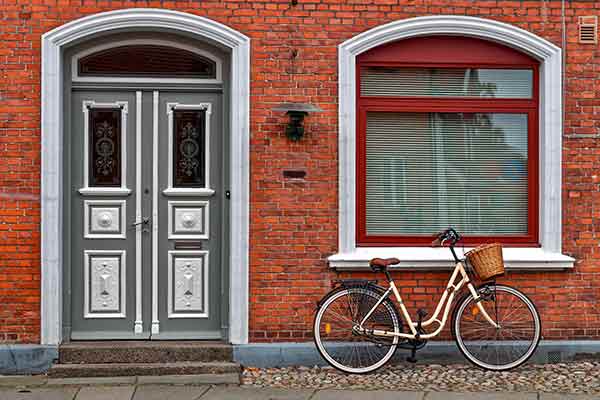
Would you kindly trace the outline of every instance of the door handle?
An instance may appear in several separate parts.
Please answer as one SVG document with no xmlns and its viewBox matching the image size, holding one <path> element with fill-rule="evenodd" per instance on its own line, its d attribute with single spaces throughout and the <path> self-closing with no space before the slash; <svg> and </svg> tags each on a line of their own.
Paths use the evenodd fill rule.
<svg viewBox="0 0 600 400">
<path fill-rule="evenodd" d="M 148 226 L 150 222 L 150 218 L 146 217 L 144 218 L 142 218 L 142 220 L 138 222 L 135 222 L 131 223 L 131 229 L 137 229 L 137 226 L 142 225 L 143 227 L 141 231 L 142 233 L 149 232 L 151 231 L 146 227 Z"/>
<path fill-rule="evenodd" d="M 134 222 L 130 225 L 132 226 L 145 225 L 149 224 L 150 220 L 150 218 L 146 217 L 141 220 L 143 221 L 138 222 Z"/>
</svg>

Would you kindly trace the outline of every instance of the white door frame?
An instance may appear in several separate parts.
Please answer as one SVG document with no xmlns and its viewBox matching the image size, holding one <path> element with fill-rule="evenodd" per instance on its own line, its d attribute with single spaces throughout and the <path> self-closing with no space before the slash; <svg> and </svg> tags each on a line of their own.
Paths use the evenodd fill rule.
<svg viewBox="0 0 600 400">
<path fill-rule="evenodd" d="M 52 30 L 42 36 L 41 149 L 41 344 L 58 345 L 62 340 L 63 214 L 63 63 L 62 56 L 64 48 L 82 40 L 118 29 L 144 30 L 159 29 L 211 40 L 229 48 L 231 52 L 230 153 L 231 172 L 230 183 L 232 190 L 230 204 L 230 220 L 229 341 L 234 344 L 244 344 L 248 342 L 248 312 L 249 218 L 249 94 L 250 38 L 220 23 L 195 15 L 169 10 L 132 8 L 96 14 L 73 21 Z"/>
</svg>

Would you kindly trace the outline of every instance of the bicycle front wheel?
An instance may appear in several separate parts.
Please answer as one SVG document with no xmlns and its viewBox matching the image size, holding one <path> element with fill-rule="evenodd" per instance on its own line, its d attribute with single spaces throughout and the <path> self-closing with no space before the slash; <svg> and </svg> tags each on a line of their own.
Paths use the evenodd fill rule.
<svg viewBox="0 0 600 400">
<path fill-rule="evenodd" d="M 475 300 L 470 293 L 459 302 L 455 311 L 452 329 L 453 335 L 460 350 L 469 361 L 482 368 L 490 370 L 503 371 L 518 367 L 527 361 L 537 348 L 541 335 L 541 324 L 539 314 L 534 304 L 525 294 L 509 286 L 492 284 L 480 287 L 477 290 L 482 299 L 482 305 L 491 318 L 497 323 L 498 327 L 494 327 L 481 313 Z"/>
<path fill-rule="evenodd" d="M 373 371 L 384 365 L 393 355 L 396 349 L 399 338 L 397 336 L 391 337 L 376 337 L 368 334 L 361 330 L 360 323 L 373 307 L 377 306 L 372 314 L 362 326 L 366 329 L 376 329 L 399 333 L 401 329 L 400 321 L 393 303 L 387 298 L 377 305 L 382 295 L 366 287 L 348 287 L 333 292 L 326 297 L 316 314 L 314 324 L 314 339 L 318 350 L 328 363 L 334 367 L 344 372 L 360 374 Z"/>
</svg>

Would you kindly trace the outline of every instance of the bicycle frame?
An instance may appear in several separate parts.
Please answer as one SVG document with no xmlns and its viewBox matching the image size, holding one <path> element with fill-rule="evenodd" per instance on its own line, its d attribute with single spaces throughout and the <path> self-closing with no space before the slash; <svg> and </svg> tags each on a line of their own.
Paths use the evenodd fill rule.
<svg viewBox="0 0 600 400">
<path fill-rule="evenodd" d="M 421 322 L 421 326 L 425 327 L 435 323 L 439 324 L 437 328 L 434 332 L 426 334 L 419 334 L 417 329 L 419 322 L 413 322 L 393 280 L 389 279 L 389 288 L 367 314 L 360 323 L 358 330 L 361 333 L 365 333 L 376 336 L 392 337 L 396 336 L 401 338 L 410 339 L 419 339 L 423 340 L 432 338 L 438 335 L 443 329 L 447 321 L 450 309 L 456 294 L 465 284 L 473 296 L 479 310 L 487 321 L 494 327 L 498 328 L 499 326 L 489 315 L 483 306 L 480 295 L 476 291 L 469 278 L 462 261 L 457 260 L 454 270 L 431 318 Z M 363 328 L 363 325 L 373 313 L 376 308 L 393 292 L 398 304 L 399 304 L 403 319 L 408 323 L 411 333 L 392 332 L 374 329 L 374 330 Z M 442 320 L 438 318 L 442 310 L 445 302 Z M 460 274 L 460 281 L 456 282 L 459 277 Z"/>
</svg>

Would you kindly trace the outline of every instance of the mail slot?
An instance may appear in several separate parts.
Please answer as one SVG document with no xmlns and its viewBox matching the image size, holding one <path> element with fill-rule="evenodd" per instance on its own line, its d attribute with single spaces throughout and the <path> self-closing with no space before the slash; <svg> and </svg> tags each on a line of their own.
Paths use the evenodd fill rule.
<svg viewBox="0 0 600 400">
<path fill-rule="evenodd" d="M 174 248 L 177 250 L 202 250 L 203 245 L 201 241 L 193 240 L 188 240 L 184 241 L 180 240 L 178 240 L 174 242 Z"/>
</svg>

